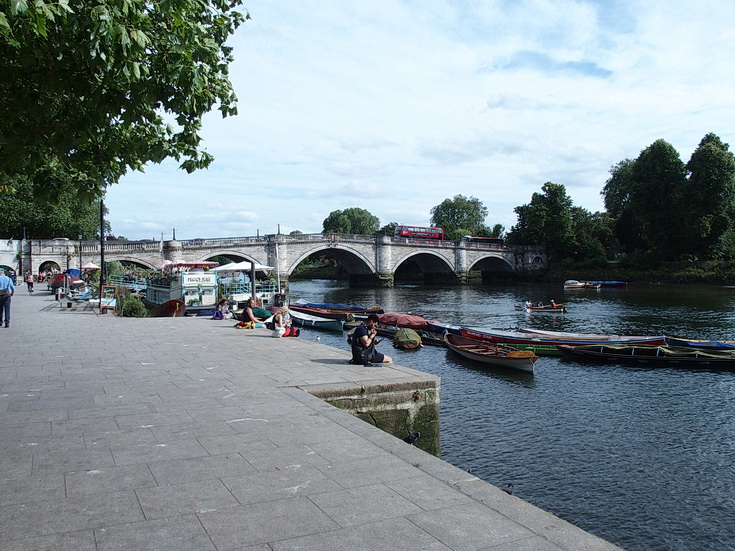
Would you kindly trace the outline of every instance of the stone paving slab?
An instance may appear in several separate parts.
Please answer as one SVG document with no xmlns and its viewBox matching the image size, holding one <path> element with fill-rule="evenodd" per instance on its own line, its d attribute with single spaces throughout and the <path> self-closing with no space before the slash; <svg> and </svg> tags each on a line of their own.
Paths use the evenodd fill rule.
<svg viewBox="0 0 735 551">
<path fill-rule="evenodd" d="M 19 288 L 12 302 L 11 328 L 0 328 L 0 548 L 4 551 L 58 550 L 93 551 L 137 550 L 206 551 L 384 550 L 609 551 L 619 548 L 577 528 L 326 403 L 306 391 L 313 389 L 434 379 L 403 366 L 369 368 L 347 364 L 348 353 L 301 339 L 271 339 L 268 330 L 235 330 L 233 321 L 198 318 L 124 319 L 77 305 L 69 309 L 41 290 L 31 297 Z"/>
</svg>

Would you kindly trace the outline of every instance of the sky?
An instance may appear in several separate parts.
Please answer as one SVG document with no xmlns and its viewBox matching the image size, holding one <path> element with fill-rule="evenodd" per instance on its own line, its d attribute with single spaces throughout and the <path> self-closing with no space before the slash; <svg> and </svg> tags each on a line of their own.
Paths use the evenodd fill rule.
<svg viewBox="0 0 735 551">
<path fill-rule="evenodd" d="M 144 173 L 131 172 L 108 190 L 106 202 L 113 234 L 131 239 L 171 239 L 174 231 L 177 239 L 253 236 L 294 231 L 318 234 L 330 212 L 356 207 L 368 210 L 384 224 L 430 225 L 431 209 L 458 194 L 479 199 L 488 210 L 487 225 L 502 224 L 508 231 L 517 221 L 513 208 L 528 203 L 547 181 L 564 185 L 574 204 L 593 212 L 605 210 L 600 193 L 613 166 L 625 158 L 634 159 L 658 138 L 671 143 L 685 163 L 707 132 L 735 145 L 735 2 L 676 0 L 489 0 L 485 1 L 383 0 L 274 1 L 243 0 L 250 17 L 228 41 L 236 56 L 229 73 L 238 99 L 238 116 L 223 119 L 217 110 L 204 117 L 203 147 L 216 158 L 209 169 L 187 174 L 173 160 L 147 166 Z"/>
</svg>

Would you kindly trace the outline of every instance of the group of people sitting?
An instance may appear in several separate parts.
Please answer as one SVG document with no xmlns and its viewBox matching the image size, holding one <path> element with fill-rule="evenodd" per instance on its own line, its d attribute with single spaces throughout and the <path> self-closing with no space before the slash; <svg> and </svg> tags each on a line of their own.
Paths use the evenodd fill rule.
<svg viewBox="0 0 735 551">
<path fill-rule="evenodd" d="M 241 323 L 249 324 L 252 328 L 266 327 L 272 330 L 272 337 L 277 338 L 298 336 L 300 332 L 298 328 L 292 327 L 292 321 L 288 307 L 283 306 L 271 316 L 264 316 L 258 314 L 271 313 L 265 310 L 259 309 L 258 313 L 254 312 L 254 308 L 257 308 L 255 298 L 249 298 L 240 316 Z M 213 319 L 231 319 L 236 316 L 230 309 L 227 299 L 221 299 L 218 304 Z"/>
<path fill-rule="evenodd" d="M 378 315 L 370 314 L 366 321 L 357 326 L 348 339 L 351 345 L 352 355 L 350 363 L 368 366 L 376 364 L 391 364 L 393 361 L 391 357 L 377 351 L 375 347 L 380 341 L 377 337 L 377 326 L 379 322 Z M 251 297 L 247 302 L 241 314 L 241 324 L 248 324 L 252 328 L 265 327 L 272 330 L 272 337 L 277 338 L 299 336 L 300 332 L 298 328 L 292 327 L 292 320 L 287 306 L 283 306 L 270 317 L 266 317 L 255 315 L 268 312 L 258 308 L 255 299 Z M 214 319 L 230 319 L 234 316 L 229 307 L 227 300 L 223 299 L 218 303 Z M 254 308 L 260 311 L 255 313 Z"/>
</svg>

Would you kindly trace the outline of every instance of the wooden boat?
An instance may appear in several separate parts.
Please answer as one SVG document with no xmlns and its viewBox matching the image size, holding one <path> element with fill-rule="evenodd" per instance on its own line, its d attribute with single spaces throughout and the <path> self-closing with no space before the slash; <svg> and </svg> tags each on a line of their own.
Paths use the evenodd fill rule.
<svg viewBox="0 0 735 551">
<path fill-rule="evenodd" d="M 408 328 L 399 328 L 395 333 L 393 337 L 393 347 L 401 349 L 408 350 L 420 348 L 422 345 L 422 338 L 415 330 Z"/>
<path fill-rule="evenodd" d="M 618 341 L 622 344 L 635 344 L 666 345 L 666 337 L 662 335 L 658 336 L 638 335 L 612 335 L 606 334 L 584 333 L 563 332 L 533 329 L 529 328 L 519 327 L 518 332 L 551 338 L 566 339 L 589 340 L 597 342 L 602 341 L 607 342 Z"/>
<path fill-rule="evenodd" d="M 315 329 L 335 331 L 343 331 L 344 327 L 344 320 L 340 320 L 320 317 L 302 312 L 290 310 L 290 315 L 293 321 L 293 324 L 300 327 L 307 327 Z"/>
<path fill-rule="evenodd" d="M 568 344 L 574 346 L 579 346 L 589 344 L 632 344 L 665 345 L 665 336 L 626 336 L 587 334 L 577 333 L 549 332 L 533 333 L 529 330 L 509 331 L 497 329 L 462 328 L 461 332 L 463 337 L 489 342 L 509 344 L 513 347 L 517 344 L 535 344 L 558 345 Z"/>
<path fill-rule="evenodd" d="M 598 345 L 574 346 L 560 345 L 559 349 L 565 358 L 585 362 L 621 363 L 657 367 L 683 367 L 706 368 L 719 368 L 728 369 L 735 368 L 735 350 L 701 350 L 685 347 L 596 344 Z"/>
<path fill-rule="evenodd" d="M 501 342 L 501 344 L 515 348 L 519 350 L 525 350 L 530 351 L 539 356 L 562 356 L 556 344 L 532 343 L 511 343 Z"/>
<path fill-rule="evenodd" d="M 534 365 L 539 357 L 530 351 L 522 351 L 506 345 L 485 343 L 449 333 L 444 333 L 444 342 L 446 347 L 468 359 L 483 363 L 522 371 L 528 373 L 533 373 Z"/>
<path fill-rule="evenodd" d="M 340 312 L 321 308 L 300 306 L 293 304 L 289 305 L 290 312 L 300 312 L 305 314 L 309 314 L 313 316 L 336 320 L 347 321 L 353 314 L 345 312 Z"/>
<path fill-rule="evenodd" d="M 427 331 L 435 334 L 442 335 L 446 332 L 455 334 L 456 335 L 461 335 L 460 326 L 441 322 L 434 320 L 427 320 Z"/>
<path fill-rule="evenodd" d="M 603 286 L 600 282 L 588 281 L 568 280 L 564 282 L 564 290 L 581 289 L 599 289 Z"/>
<path fill-rule="evenodd" d="M 186 305 L 182 300 L 176 299 L 172 299 L 151 309 L 149 313 L 149 317 L 183 317 L 186 311 Z"/>
<path fill-rule="evenodd" d="M 409 328 L 416 331 L 423 330 L 428 330 L 428 320 L 418 315 L 397 313 L 390 312 L 378 315 L 380 325 L 381 324 L 391 326 Z"/>
<path fill-rule="evenodd" d="M 534 306 L 516 305 L 515 308 L 516 311 L 524 311 L 530 313 L 566 313 L 567 311 L 566 307 L 562 304 L 558 304 L 554 306 L 550 305 Z"/>
<path fill-rule="evenodd" d="M 380 314 L 385 313 L 383 309 L 377 306 L 370 308 L 358 305 L 352 305 L 333 303 L 312 303 L 299 300 L 289 306 L 293 306 L 309 308 L 315 308 L 337 312 L 350 313 L 354 315 L 359 315 Z"/>
<path fill-rule="evenodd" d="M 713 350 L 711 349 L 724 350 L 735 349 L 735 341 L 729 340 L 722 341 L 716 340 L 694 340 L 671 337 L 666 337 L 666 344 L 673 347 L 684 347 L 707 350 Z"/>
<path fill-rule="evenodd" d="M 628 283 L 624 281 L 604 280 L 599 280 L 597 281 L 585 281 L 584 283 L 590 286 L 595 285 L 601 287 L 624 287 L 628 285 Z"/>
</svg>

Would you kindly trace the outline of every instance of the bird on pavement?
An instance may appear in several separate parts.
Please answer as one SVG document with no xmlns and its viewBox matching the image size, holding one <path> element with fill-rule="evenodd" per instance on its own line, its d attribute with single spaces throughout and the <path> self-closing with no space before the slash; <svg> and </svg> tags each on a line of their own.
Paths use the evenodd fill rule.
<svg viewBox="0 0 735 551">
<path fill-rule="evenodd" d="M 500 490 L 510 495 L 513 495 L 514 484 L 513 483 L 509 483 L 504 487 L 500 488 Z"/>
<path fill-rule="evenodd" d="M 405 437 L 403 440 L 407 443 L 414 445 L 421 435 L 420 432 L 413 432 Z"/>
</svg>

